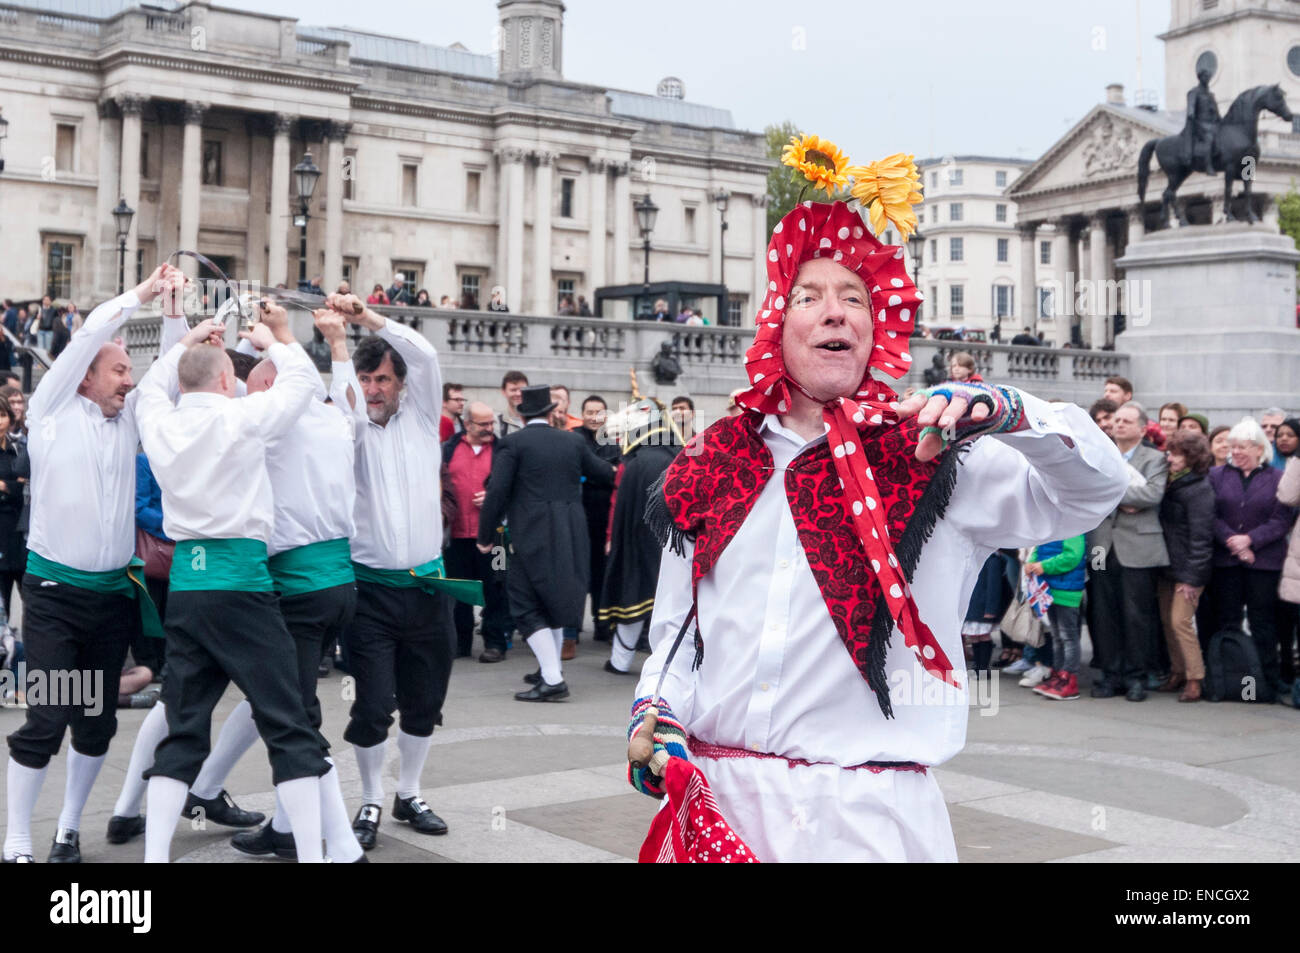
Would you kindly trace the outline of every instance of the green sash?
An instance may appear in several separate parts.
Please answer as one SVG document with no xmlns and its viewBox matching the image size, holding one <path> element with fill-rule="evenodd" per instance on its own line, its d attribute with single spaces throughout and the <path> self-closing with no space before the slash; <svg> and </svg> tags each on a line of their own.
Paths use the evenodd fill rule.
<svg viewBox="0 0 1300 953">
<path fill-rule="evenodd" d="M 481 606 L 485 604 L 482 582 L 476 580 L 445 578 L 442 556 L 440 556 L 422 565 L 409 570 L 389 570 L 372 568 L 356 562 L 352 564 L 357 580 L 398 588 L 420 588 L 432 594 L 444 593 L 461 602 Z"/>
<path fill-rule="evenodd" d="M 275 587 L 282 597 L 301 595 L 355 582 L 355 578 L 350 557 L 350 544 L 347 538 L 339 538 L 309 544 L 284 551 L 270 557 L 268 565 Z"/>
<path fill-rule="evenodd" d="M 155 638 L 164 638 L 165 634 L 156 608 L 149 594 L 142 571 L 145 562 L 138 557 L 133 557 L 126 568 L 99 572 L 81 571 L 46 558 L 29 549 L 27 559 L 26 570 L 38 577 L 96 592 L 120 595 L 137 600 L 143 634 Z"/>
<path fill-rule="evenodd" d="M 177 540 L 170 572 L 170 587 L 172 591 L 224 591 L 269 592 L 275 588 L 267 563 L 267 547 L 263 541 L 244 538 Z"/>
</svg>

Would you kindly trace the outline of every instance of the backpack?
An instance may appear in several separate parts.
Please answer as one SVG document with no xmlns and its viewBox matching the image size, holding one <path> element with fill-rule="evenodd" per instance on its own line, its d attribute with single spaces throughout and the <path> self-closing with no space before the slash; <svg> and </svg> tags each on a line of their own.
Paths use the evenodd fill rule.
<svg viewBox="0 0 1300 953">
<path fill-rule="evenodd" d="M 1205 696 L 1212 701 L 1252 701 L 1271 703 L 1275 701 L 1274 687 L 1264 676 L 1258 653 L 1252 637 L 1240 629 L 1226 628 L 1214 634 L 1209 643 L 1206 660 Z"/>
</svg>

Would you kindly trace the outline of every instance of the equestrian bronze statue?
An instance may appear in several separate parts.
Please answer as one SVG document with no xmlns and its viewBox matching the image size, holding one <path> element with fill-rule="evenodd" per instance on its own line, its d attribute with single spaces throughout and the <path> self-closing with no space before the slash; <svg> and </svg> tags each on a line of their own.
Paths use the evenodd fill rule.
<svg viewBox="0 0 1300 953">
<path fill-rule="evenodd" d="M 1236 220 L 1232 207 L 1233 181 L 1243 181 L 1247 221 L 1254 223 L 1259 220 L 1250 201 L 1255 168 L 1260 152 L 1257 131 L 1259 112 L 1266 110 L 1289 122 L 1293 118 L 1279 85 L 1254 87 L 1240 94 L 1220 120 L 1217 105 L 1208 88 L 1209 72 L 1202 71 L 1198 75 L 1199 85 L 1188 93 L 1187 123 L 1180 134 L 1147 141 L 1142 147 L 1138 161 L 1139 200 L 1144 203 L 1149 174 L 1149 164 L 1153 151 L 1169 183 L 1162 194 L 1160 225 L 1168 228 L 1171 207 L 1180 225 L 1187 224 L 1183 213 L 1175 201 L 1177 189 L 1194 172 L 1224 176 L 1224 207 L 1226 221 Z"/>
</svg>

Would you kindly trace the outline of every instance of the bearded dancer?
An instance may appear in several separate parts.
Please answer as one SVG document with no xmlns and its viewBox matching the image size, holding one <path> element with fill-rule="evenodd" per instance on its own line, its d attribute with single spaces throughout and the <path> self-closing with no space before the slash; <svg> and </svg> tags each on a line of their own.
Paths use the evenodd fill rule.
<svg viewBox="0 0 1300 953">
<path fill-rule="evenodd" d="M 943 798 L 930 770 L 964 745 L 968 698 L 960 636 L 961 618 L 979 569 L 993 549 L 1070 536 L 1094 526 L 1117 504 L 1126 487 L 1123 462 L 1113 446 L 1078 407 L 1049 404 L 1008 387 L 949 382 L 901 402 L 869 369 L 900 377 L 909 369 L 908 339 L 921 296 L 905 273 L 902 248 L 884 246 L 867 233 L 861 216 L 846 205 L 803 202 L 777 224 L 767 253 L 769 284 L 745 364 L 751 387 L 737 397 L 743 414 L 721 420 L 689 443 L 668 470 L 647 516 L 666 540 L 651 629 L 652 655 L 643 668 L 630 731 L 635 731 L 657 698 L 656 747 L 692 761 L 709 777 L 717 804 L 759 860 L 954 861 L 957 855 Z M 831 144 L 795 141 L 786 158 L 831 190 L 852 187 L 879 233 L 888 219 L 905 236 L 915 227 L 916 173 L 907 155 L 853 169 Z M 632 766 L 629 780 L 647 794 L 661 791 L 660 777 Z M 691 633 L 657 691 L 672 645 L 689 618 Z M 671 760 L 664 775 L 681 776 Z"/>
<path fill-rule="evenodd" d="M 329 772 L 320 735 L 312 728 L 301 698 L 294 645 L 282 621 L 266 558 L 274 514 L 265 446 L 287 432 L 307 407 L 320 381 L 308 356 L 291 335 L 284 309 L 263 301 L 261 322 L 242 334 L 276 363 L 279 377 L 267 391 L 237 399 L 233 364 L 220 345 L 221 327 L 208 318 L 156 363 L 140 384 L 141 441 L 162 489 L 165 533 L 176 541 L 168 605 L 168 677 L 164 687 L 169 733 L 157 749 L 149 777 L 145 862 L 167 862 L 177 819 L 209 748 L 211 712 L 232 680 L 244 693 L 268 750 L 278 797 L 290 815 L 299 862 L 321 862 L 321 778 Z"/>
<path fill-rule="evenodd" d="M 420 796 L 420 778 L 447 691 L 452 663 L 453 616 L 443 581 L 440 464 L 441 377 L 436 350 L 423 336 L 363 306 L 356 296 L 330 295 L 326 306 L 374 333 L 360 342 L 350 362 L 336 350 L 330 394 L 337 404 L 352 408 L 356 423 L 356 532 L 350 544 L 358 591 L 356 613 L 343 641 L 348 670 L 356 680 L 356 696 L 344 738 L 354 746 L 363 785 L 362 803 L 352 825 L 362 849 L 370 850 L 376 843 L 384 796 L 382 778 L 387 736 L 395 708 L 401 716 L 397 739 L 401 765 L 392 816 L 426 835 L 446 834 L 448 827 Z"/>
<path fill-rule="evenodd" d="M 78 672 L 84 685 L 116 686 L 144 595 L 126 573 L 135 545 L 134 505 L 137 395 L 132 392 L 131 360 L 124 347 L 114 339 L 128 318 L 142 305 L 184 281 L 180 271 L 164 263 L 134 289 L 97 307 L 42 379 L 31 399 L 29 412 L 32 500 L 27 571 L 22 584 L 26 660 L 29 672 Z M 23 726 L 8 737 L 7 814 L 3 862 L 33 863 L 30 821 L 51 757 L 57 753 L 66 729 L 72 728 L 64 798 L 49 862 L 78 863 L 80 816 L 117 727 L 115 691 L 101 692 L 96 712 L 91 704 L 30 704 Z M 180 340 L 187 330 L 184 319 L 163 320 L 162 348 Z"/>
</svg>

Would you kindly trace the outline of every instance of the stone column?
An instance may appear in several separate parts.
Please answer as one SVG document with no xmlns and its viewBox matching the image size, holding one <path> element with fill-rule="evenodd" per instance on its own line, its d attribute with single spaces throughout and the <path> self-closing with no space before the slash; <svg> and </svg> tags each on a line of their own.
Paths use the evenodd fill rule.
<svg viewBox="0 0 1300 953">
<path fill-rule="evenodd" d="M 250 113 L 245 120 L 244 127 L 248 137 L 250 152 L 250 163 L 249 194 L 245 251 L 245 263 L 239 276 L 262 280 L 267 274 L 268 217 L 265 212 L 269 205 L 269 182 L 265 171 L 271 167 L 271 128 L 268 117 Z"/>
<path fill-rule="evenodd" d="M 183 104 L 184 118 L 181 171 L 179 244 L 181 249 L 197 251 L 201 202 L 202 174 L 202 122 L 209 105 L 198 102 L 188 101 Z M 198 274 L 198 262 L 187 256 L 182 256 L 179 265 L 189 278 L 195 278 Z"/>
<path fill-rule="evenodd" d="M 98 104 L 99 138 L 97 205 L 97 228 L 94 252 L 93 297 L 98 302 L 115 295 L 117 284 L 117 247 L 115 221 L 111 213 L 119 198 L 118 186 L 120 170 L 122 123 L 111 102 L 107 100 Z"/>
<path fill-rule="evenodd" d="M 1020 240 L 1020 304 L 1021 328 L 1035 333 L 1038 317 L 1038 307 L 1036 277 L 1037 257 L 1036 236 L 1039 222 L 1026 222 L 1018 225 Z"/>
<path fill-rule="evenodd" d="M 1080 278 L 1078 248 L 1073 236 L 1073 217 L 1064 216 L 1055 220 L 1056 236 L 1054 241 L 1055 271 L 1060 277 L 1060 288 L 1058 299 L 1054 303 L 1056 319 L 1058 323 L 1057 338 L 1058 344 L 1071 340 L 1071 330 L 1077 321 L 1074 303 L 1076 295 L 1075 282 Z"/>
<path fill-rule="evenodd" d="M 612 262 L 613 284 L 624 285 L 629 283 L 630 261 L 629 257 L 631 202 L 630 195 L 629 164 L 625 162 L 611 164 L 610 173 L 614 178 L 614 250 Z"/>
<path fill-rule="evenodd" d="M 753 217 L 753 249 L 750 257 L 753 265 L 752 296 L 749 306 L 749 314 L 743 323 L 744 326 L 756 315 L 767 294 L 766 259 L 764 252 L 768 239 L 765 210 L 768 200 L 766 193 L 752 195 Z"/>
<path fill-rule="evenodd" d="M 326 126 L 326 172 L 324 264 L 322 286 L 327 292 L 332 292 L 342 278 L 343 211 L 344 142 L 351 128 L 349 123 L 329 122 Z"/>
<path fill-rule="evenodd" d="M 122 113 L 122 127 L 119 198 L 125 200 L 128 206 L 137 211 L 126 241 L 124 288 L 133 287 L 137 282 L 134 277 L 140 219 L 140 173 L 141 117 L 145 97 L 125 94 L 116 101 Z M 115 279 L 113 285 L 115 289 L 118 283 Z"/>
<path fill-rule="evenodd" d="M 532 154 L 536 164 L 534 228 L 533 233 L 533 263 L 532 314 L 551 315 L 557 310 L 551 296 L 551 272 L 552 260 L 551 243 L 552 237 L 551 228 L 553 197 L 553 169 L 555 154 L 545 151 L 539 151 Z"/>
<path fill-rule="evenodd" d="M 1107 328 L 1106 297 L 1104 287 L 1107 263 L 1107 238 L 1105 226 L 1106 212 L 1098 212 L 1089 217 L 1089 262 L 1088 277 L 1091 288 L 1089 296 L 1090 334 L 1090 345 L 1095 349 L 1099 349 L 1107 343 Z"/>
<path fill-rule="evenodd" d="M 513 311 L 526 313 L 527 305 L 523 297 L 524 220 L 523 215 L 524 187 L 524 155 L 522 150 L 511 148 L 500 151 L 500 159 L 504 173 L 507 211 L 506 216 L 506 252 L 505 285 L 507 306 Z"/>
<path fill-rule="evenodd" d="M 606 174 L 607 160 L 593 157 L 589 162 L 590 189 L 589 214 L 589 258 L 590 264 L 589 285 L 593 303 L 595 290 L 606 284 L 607 264 L 607 234 L 606 230 L 607 210 L 607 183 Z"/>
<path fill-rule="evenodd" d="M 497 227 L 495 265 L 491 277 L 491 285 L 500 285 L 504 291 L 507 284 L 507 238 L 508 208 L 507 167 L 502 152 L 498 151 L 494 154 L 497 160 L 495 185 L 497 202 L 497 214 L 496 221 Z"/>
<path fill-rule="evenodd" d="M 1145 231 L 1143 207 L 1139 205 L 1131 208 L 1127 211 L 1127 244 L 1131 245 L 1144 237 Z"/>
<path fill-rule="evenodd" d="M 272 117 L 273 125 L 273 137 L 268 224 L 268 264 L 265 281 L 273 287 L 281 283 L 287 283 L 288 261 L 287 217 L 290 185 L 290 150 L 289 133 L 295 118 L 287 114 L 276 114 Z"/>
</svg>

